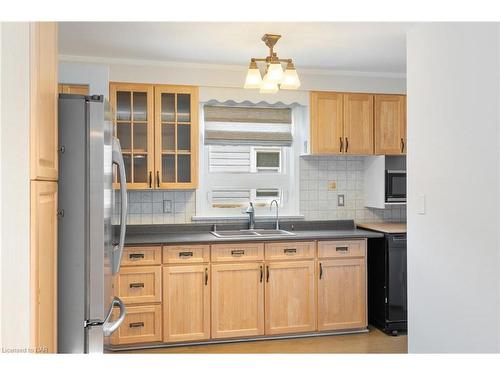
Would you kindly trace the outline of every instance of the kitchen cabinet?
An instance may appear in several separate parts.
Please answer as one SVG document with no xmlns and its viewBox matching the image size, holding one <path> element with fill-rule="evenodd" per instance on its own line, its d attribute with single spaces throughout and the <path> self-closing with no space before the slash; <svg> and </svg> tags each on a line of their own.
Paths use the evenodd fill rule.
<svg viewBox="0 0 500 375">
<path fill-rule="evenodd" d="M 162 320 L 161 311 L 161 305 L 146 305 L 142 306 L 127 306 L 125 319 L 116 332 L 110 337 L 110 343 L 114 345 L 148 343 L 162 341 L 162 331 L 161 324 Z M 117 319 L 118 312 L 114 311 L 113 319 Z"/>
<path fill-rule="evenodd" d="M 58 62 L 58 51 L 57 22 L 32 22 L 30 26 L 30 159 L 31 168 L 30 173 L 31 180 L 45 180 L 56 181 L 58 177 L 58 135 L 57 112 L 58 84 L 57 76 Z"/>
<path fill-rule="evenodd" d="M 375 95 L 375 113 L 374 118 L 375 134 L 375 154 L 394 155 L 406 154 L 406 95 Z"/>
<path fill-rule="evenodd" d="M 311 154 L 373 154 L 373 94 L 342 93 L 332 92 L 311 92 L 310 101 Z"/>
<path fill-rule="evenodd" d="M 264 334 L 264 266 L 262 262 L 254 262 L 248 263 L 243 262 L 239 263 L 229 263 L 213 264 L 211 268 L 212 280 L 211 317 L 212 329 L 212 338 L 244 337 Z"/>
<path fill-rule="evenodd" d="M 30 237 L 31 257 L 31 291 L 32 295 L 31 318 L 31 344 L 33 348 L 46 348 L 49 353 L 57 353 L 57 205 L 58 201 L 57 194 L 57 182 L 45 181 L 31 181 L 31 233 Z"/>
<path fill-rule="evenodd" d="M 113 112 L 114 135 L 120 140 L 125 167 L 127 186 L 128 189 L 146 189 L 153 188 L 154 156 L 153 85 L 134 84 L 110 83 L 110 101 Z M 116 181 L 114 187 L 118 189 L 119 185 Z"/>
<path fill-rule="evenodd" d="M 197 187 L 198 136 L 198 88 L 190 86 L 155 85 L 155 168 L 158 188 L 167 189 L 191 189 Z"/>
<path fill-rule="evenodd" d="M 210 279 L 209 274 L 210 269 L 208 264 L 200 264 L 196 265 L 187 265 L 165 266 L 163 268 L 163 338 L 165 342 L 191 341 L 194 340 L 205 340 L 210 338 Z"/>
<path fill-rule="evenodd" d="M 366 293 L 367 282 L 366 269 L 366 241 L 321 241 L 317 244 L 319 248 L 318 271 L 318 331 L 345 329 L 366 328 L 367 324 Z"/>
<path fill-rule="evenodd" d="M 89 85 L 77 84 L 59 84 L 58 87 L 58 91 L 59 93 L 70 94 L 89 95 Z"/>
<path fill-rule="evenodd" d="M 316 295 L 315 264 L 314 260 L 307 260 L 303 261 L 273 261 L 266 263 L 265 302 L 265 333 L 269 335 L 278 334 L 304 332 L 316 330 Z"/>
</svg>

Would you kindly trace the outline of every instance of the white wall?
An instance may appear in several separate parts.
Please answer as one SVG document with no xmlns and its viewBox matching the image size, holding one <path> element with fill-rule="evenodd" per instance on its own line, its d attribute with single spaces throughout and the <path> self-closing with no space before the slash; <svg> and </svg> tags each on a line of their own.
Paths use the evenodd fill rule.
<svg viewBox="0 0 500 375">
<path fill-rule="evenodd" d="M 421 24 L 408 32 L 407 43 L 408 135 L 408 247 L 409 351 L 413 353 L 424 352 L 500 352 L 499 268 L 499 110 L 499 33 L 497 24 L 440 24 Z M 425 194 L 426 215 L 417 214 L 419 194 Z"/>
<path fill-rule="evenodd" d="M 89 94 L 94 95 L 102 94 L 106 97 L 109 97 L 109 69 L 106 65 L 83 63 L 61 62 L 60 61 L 58 69 L 58 79 L 59 83 L 72 84 L 89 84 Z"/>
<path fill-rule="evenodd" d="M 1 266 L 1 309 L 0 316 L 2 331 L 2 346 L 12 348 L 25 348 L 29 346 L 30 334 L 30 256 L 29 240 L 30 234 L 29 128 L 29 23 L 3 23 L 1 27 L 1 64 L 0 93 L 1 136 L 0 157 L 1 163 L 0 178 L 2 182 L 1 193 Z"/>
</svg>

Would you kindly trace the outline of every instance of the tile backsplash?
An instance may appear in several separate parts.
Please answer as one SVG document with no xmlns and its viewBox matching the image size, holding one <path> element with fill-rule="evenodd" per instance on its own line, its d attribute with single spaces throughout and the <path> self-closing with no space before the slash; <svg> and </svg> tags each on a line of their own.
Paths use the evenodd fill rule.
<svg viewBox="0 0 500 375">
<path fill-rule="evenodd" d="M 129 209 L 128 213 L 127 224 L 170 224 L 187 223 L 191 222 L 191 217 L 195 215 L 195 190 L 184 190 L 174 191 L 168 190 L 154 191 L 144 190 L 146 191 L 134 190 L 128 192 L 128 197 Z M 119 222 L 120 204 L 120 198 L 119 191 L 115 191 L 115 206 L 113 220 L 115 224 Z"/>
<path fill-rule="evenodd" d="M 325 220 L 352 219 L 359 222 L 364 221 L 368 222 L 387 221 L 406 221 L 406 206 L 395 206 L 385 209 L 365 208 L 363 199 L 364 191 L 363 156 L 306 156 L 300 158 L 300 211 L 306 220 Z M 344 194 L 344 207 L 339 207 L 337 203 L 338 194 Z M 330 182 L 335 182 L 335 189 L 329 189 Z"/>
<path fill-rule="evenodd" d="M 406 220 L 406 206 L 395 206 L 385 209 L 364 208 L 363 193 L 364 189 L 363 156 L 306 156 L 300 158 L 300 214 L 304 216 L 306 220 L 335 220 L 352 219 L 359 222 L 364 221 L 368 222 L 389 221 L 397 222 Z M 189 223 L 196 213 L 195 190 L 188 190 L 174 191 L 170 190 L 156 191 L 143 190 L 128 191 L 129 209 L 127 224 L 170 224 Z M 120 196 L 118 191 L 115 191 L 115 207 L 113 221 L 116 225 L 119 221 Z M 339 194 L 344 194 L 344 207 L 339 207 L 337 198 Z M 330 186 L 335 181 L 335 190 Z"/>
</svg>

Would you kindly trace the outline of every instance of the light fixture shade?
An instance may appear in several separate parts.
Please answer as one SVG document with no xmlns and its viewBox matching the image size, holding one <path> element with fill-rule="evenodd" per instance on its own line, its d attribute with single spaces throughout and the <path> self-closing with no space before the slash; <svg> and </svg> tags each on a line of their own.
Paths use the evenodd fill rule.
<svg viewBox="0 0 500 375">
<path fill-rule="evenodd" d="M 262 79 L 260 71 L 255 61 L 252 61 L 248 70 L 244 86 L 244 88 L 251 89 L 260 88 L 261 86 Z"/>
<path fill-rule="evenodd" d="M 293 64 L 294 63 L 288 63 L 287 67 L 283 76 L 280 86 L 281 89 L 292 89 L 290 90 L 298 89 L 300 86 L 300 81 L 296 70 Z"/>
<path fill-rule="evenodd" d="M 283 76 L 283 70 L 282 66 L 280 62 L 273 62 L 268 65 L 267 71 L 268 79 L 268 80 L 272 82 L 278 83 L 282 80 Z"/>
<path fill-rule="evenodd" d="M 275 93 L 279 90 L 277 82 L 272 82 L 274 81 L 269 80 L 269 73 L 266 73 L 260 87 L 260 93 Z"/>
</svg>

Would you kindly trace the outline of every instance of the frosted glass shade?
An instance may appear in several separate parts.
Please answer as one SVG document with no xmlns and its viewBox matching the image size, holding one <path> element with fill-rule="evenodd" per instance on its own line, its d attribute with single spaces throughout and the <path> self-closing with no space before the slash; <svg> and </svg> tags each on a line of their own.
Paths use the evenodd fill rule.
<svg viewBox="0 0 500 375">
<path fill-rule="evenodd" d="M 251 89 L 259 88 L 261 87 L 262 79 L 260 71 L 258 68 L 249 68 L 247 74 L 244 86 L 244 88 Z"/>
<path fill-rule="evenodd" d="M 300 81 L 297 72 L 295 68 L 288 68 L 288 66 L 283 76 L 280 86 L 281 89 L 298 89 L 300 86 Z"/>
<path fill-rule="evenodd" d="M 283 76 L 283 69 L 281 63 L 277 62 L 279 63 L 272 63 L 268 65 L 267 72 L 268 80 L 272 82 L 278 83 L 282 80 Z"/>
<path fill-rule="evenodd" d="M 267 73 L 264 77 L 260 86 L 260 93 L 275 93 L 279 90 L 277 82 L 272 82 L 274 81 L 269 80 L 269 73 Z"/>
</svg>

